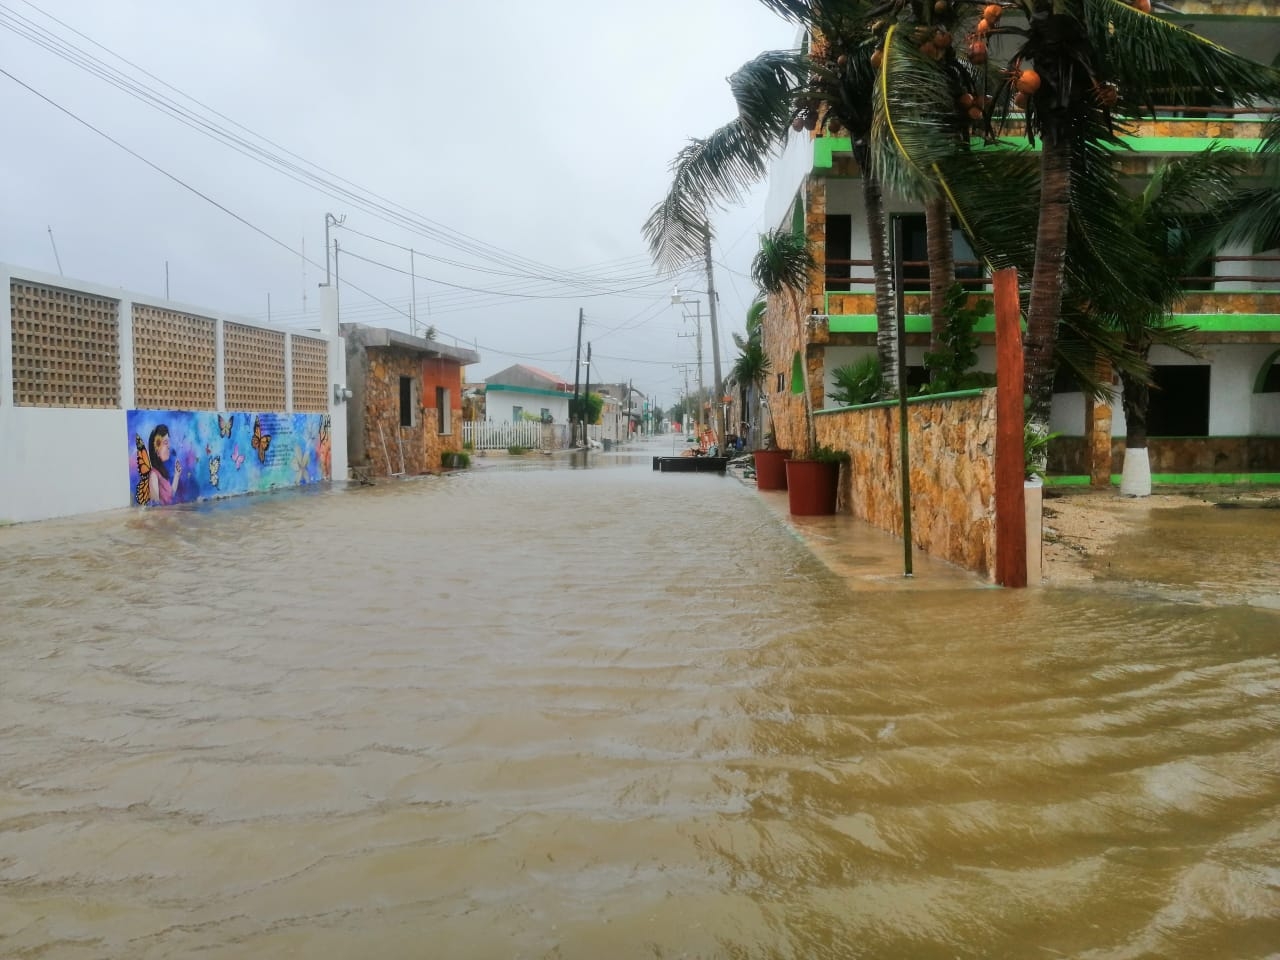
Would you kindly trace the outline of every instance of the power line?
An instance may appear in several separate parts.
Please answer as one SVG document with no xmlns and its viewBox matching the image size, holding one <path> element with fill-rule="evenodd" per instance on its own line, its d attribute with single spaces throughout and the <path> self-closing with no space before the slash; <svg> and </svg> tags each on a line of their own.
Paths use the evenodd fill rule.
<svg viewBox="0 0 1280 960">
<path fill-rule="evenodd" d="M 262 135 L 256 133 L 187 94 L 48 13 L 29 0 L 22 0 L 27 6 L 196 105 L 304 164 L 294 163 L 201 116 L 144 83 L 140 83 L 81 48 L 0 3 L 9 16 L 0 15 L 0 25 L 196 131 L 327 196 L 348 202 L 394 225 L 487 260 L 519 270 L 530 279 L 551 279 L 567 285 L 599 283 L 599 279 L 576 271 L 563 270 L 526 258 L 438 223 L 299 156 Z M 474 265 L 458 264 L 461 269 L 484 269 Z"/>
</svg>

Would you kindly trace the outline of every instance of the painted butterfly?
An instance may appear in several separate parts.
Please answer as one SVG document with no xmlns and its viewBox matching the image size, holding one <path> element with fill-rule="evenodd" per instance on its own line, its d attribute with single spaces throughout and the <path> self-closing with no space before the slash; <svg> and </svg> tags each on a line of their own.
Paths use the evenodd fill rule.
<svg viewBox="0 0 1280 960">
<path fill-rule="evenodd" d="M 219 412 L 218 417 L 219 432 L 222 437 L 230 438 L 233 424 L 233 415 L 229 415 L 224 418 Z"/>
<path fill-rule="evenodd" d="M 209 461 L 209 466 L 210 482 L 212 486 L 216 488 L 219 484 L 220 456 L 214 456 Z"/>
<path fill-rule="evenodd" d="M 138 505 L 145 505 L 149 503 L 151 494 L 150 483 L 150 478 L 152 467 L 147 449 L 139 435 L 135 434 L 136 460 L 140 478 L 135 489 L 135 500 Z"/>
<path fill-rule="evenodd" d="M 271 436 L 262 432 L 259 418 L 255 415 L 251 444 L 253 448 L 257 453 L 260 464 L 265 464 L 266 456 L 271 440 Z"/>
<path fill-rule="evenodd" d="M 238 444 L 233 447 L 233 450 L 230 456 L 237 470 L 241 469 L 245 459 L 244 455 L 239 452 Z"/>
</svg>

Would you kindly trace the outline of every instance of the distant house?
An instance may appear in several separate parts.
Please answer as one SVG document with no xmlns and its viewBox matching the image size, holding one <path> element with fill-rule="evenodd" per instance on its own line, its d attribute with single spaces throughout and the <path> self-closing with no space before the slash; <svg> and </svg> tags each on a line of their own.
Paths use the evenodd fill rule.
<svg viewBox="0 0 1280 960">
<path fill-rule="evenodd" d="M 347 427 L 348 451 L 351 467 L 369 476 L 428 473 L 440 469 L 442 451 L 462 449 L 462 390 L 464 366 L 480 362 L 477 351 L 451 346 L 398 331 L 355 324 L 341 324 L 347 355 L 347 385 L 352 392 Z"/>
<path fill-rule="evenodd" d="M 544 422 L 567 423 L 569 418 L 569 402 L 573 394 L 572 385 L 557 375 L 528 365 L 516 364 L 485 379 L 485 398 L 486 420 L 495 423 L 517 423 L 527 420 L 540 420 Z"/>
</svg>

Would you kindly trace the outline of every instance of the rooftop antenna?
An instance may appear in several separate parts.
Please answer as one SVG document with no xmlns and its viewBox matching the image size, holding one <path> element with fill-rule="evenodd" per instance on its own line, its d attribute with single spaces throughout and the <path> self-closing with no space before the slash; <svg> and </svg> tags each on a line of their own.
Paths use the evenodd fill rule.
<svg viewBox="0 0 1280 960">
<path fill-rule="evenodd" d="M 306 271 L 305 234 L 301 242 L 301 257 L 302 279 L 302 311 L 305 317 L 307 310 L 307 288 Z"/>
<path fill-rule="evenodd" d="M 48 233 L 55 258 L 55 259 L 60 277 L 63 275 L 63 271 L 51 227 L 51 225 L 47 225 Z"/>
</svg>

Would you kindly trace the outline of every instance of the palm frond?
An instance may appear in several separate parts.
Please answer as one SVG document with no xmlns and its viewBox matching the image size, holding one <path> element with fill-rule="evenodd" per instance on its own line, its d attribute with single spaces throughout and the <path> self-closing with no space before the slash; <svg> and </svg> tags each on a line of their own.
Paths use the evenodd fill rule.
<svg viewBox="0 0 1280 960">
<path fill-rule="evenodd" d="M 1280 182 L 1268 186 L 1242 191 L 1236 198 L 1219 239 L 1225 243 L 1249 243 L 1253 253 L 1257 254 L 1280 247 Z"/>
<path fill-rule="evenodd" d="M 748 336 L 758 336 L 762 328 L 767 306 L 767 300 L 763 297 L 757 296 L 748 309 L 746 316 L 745 324 Z"/>
<path fill-rule="evenodd" d="M 871 167 L 886 189 L 914 199 L 926 199 L 937 194 L 935 165 L 955 156 L 962 146 L 956 135 L 954 98 L 949 77 L 936 61 L 926 56 L 913 44 L 907 31 L 895 25 L 886 32 L 881 63 L 873 94 L 874 119 L 871 131 Z"/>
<path fill-rule="evenodd" d="M 816 267 L 816 262 L 805 238 L 792 232 L 786 228 L 780 228 L 761 237 L 759 250 L 753 259 L 750 270 L 751 278 L 760 289 L 770 294 L 779 294 L 785 291 L 798 292 L 806 288 L 810 274 Z"/>
<path fill-rule="evenodd" d="M 1082 18 L 1104 79 L 1116 83 L 1121 97 L 1114 110 L 1133 117 L 1149 114 L 1152 105 L 1195 101 L 1195 96 L 1210 94 L 1236 104 L 1262 98 L 1273 99 L 1280 95 L 1280 72 L 1247 59 L 1158 16 L 1144 14 L 1120 0 L 1081 0 Z"/>
<path fill-rule="evenodd" d="M 652 257 L 664 269 L 673 270 L 702 256 L 702 232 L 707 225 L 709 209 L 741 199 L 749 186 L 767 175 L 771 147 L 743 124 L 741 118 L 735 118 L 705 139 L 694 139 L 681 150 L 672 164 L 672 181 L 666 197 L 653 208 L 642 229 Z"/>
<path fill-rule="evenodd" d="M 802 90 L 810 74 L 810 59 L 796 50 L 774 50 L 762 53 L 739 68 L 729 77 L 730 89 L 738 108 L 741 126 L 747 135 L 757 138 L 761 146 L 768 148 L 785 139 L 787 129 L 796 114 L 798 91 Z"/>
</svg>

